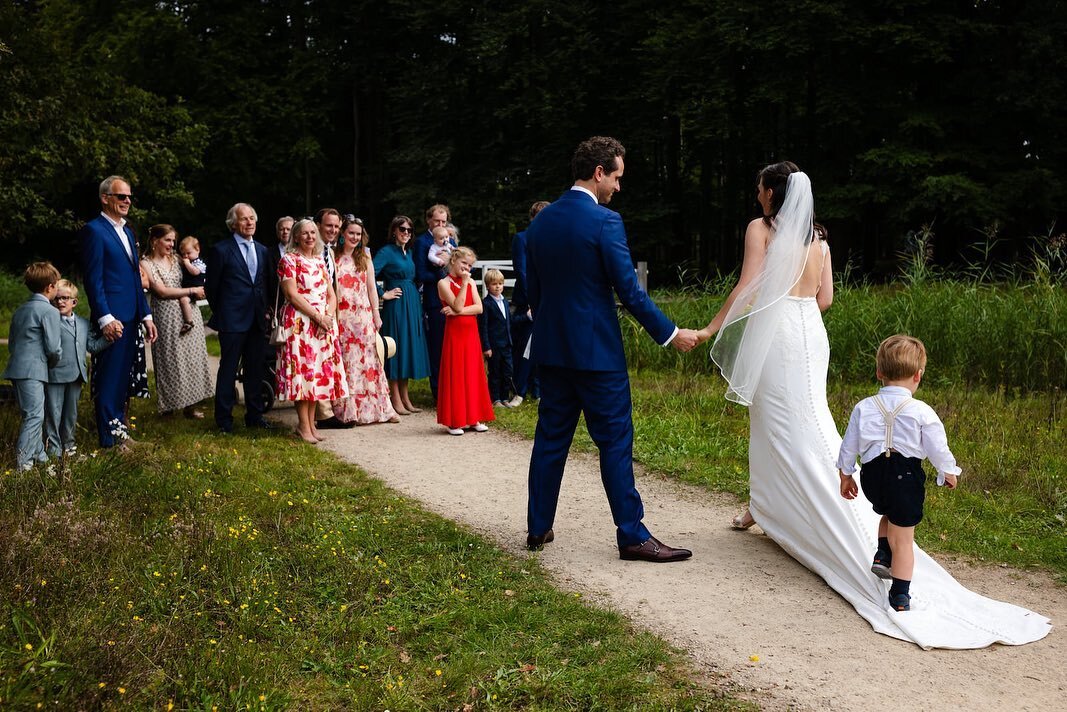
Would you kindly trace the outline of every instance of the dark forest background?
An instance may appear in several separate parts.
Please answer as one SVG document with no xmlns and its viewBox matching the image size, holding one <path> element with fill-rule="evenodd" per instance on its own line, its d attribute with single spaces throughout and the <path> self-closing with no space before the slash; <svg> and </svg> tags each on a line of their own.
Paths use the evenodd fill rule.
<svg viewBox="0 0 1067 712">
<path fill-rule="evenodd" d="M 1067 1 L 843 0 L 591 1 L 237 0 L 135 2 L 130 0 L 0 0 L 0 257 L 13 270 L 40 255 L 68 269 L 75 261 L 74 229 L 97 212 L 96 185 L 108 173 L 130 177 L 137 199 L 131 222 L 140 235 L 154 222 L 167 222 L 210 243 L 226 234 L 223 219 L 230 204 L 247 200 L 259 210 L 261 240 L 272 242 L 274 218 L 332 206 L 364 216 L 378 245 L 394 212 L 408 213 L 421 228 L 424 207 L 447 201 L 464 239 L 486 257 L 506 257 L 512 232 L 523 227 L 530 202 L 554 198 L 570 184 L 569 160 L 576 142 L 592 134 L 614 134 L 628 147 L 626 177 L 613 206 L 625 216 L 635 258 L 650 261 L 655 284 L 735 269 L 745 223 L 755 214 L 754 173 L 767 162 L 792 158 L 812 176 L 820 219 L 829 226 L 839 267 L 847 257 L 861 275 L 889 276 L 911 237 L 928 225 L 935 262 L 962 263 L 976 246 L 1004 265 L 1025 261 L 1038 243 L 1062 234 L 1067 192 Z"/>
</svg>

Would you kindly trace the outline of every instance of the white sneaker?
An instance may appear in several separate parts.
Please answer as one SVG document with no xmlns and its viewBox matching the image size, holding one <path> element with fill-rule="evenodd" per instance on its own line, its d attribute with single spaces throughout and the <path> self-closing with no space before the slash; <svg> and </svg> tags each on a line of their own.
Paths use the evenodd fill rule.
<svg viewBox="0 0 1067 712">
<path fill-rule="evenodd" d="M 448 434 L 455 436 L 460 436 L 464 434 L 464 430 L 460 428 L 448 428 Z"/>
<path fill-rule="evenodd" d="M 480 422 L 473 424 L 472 429 L 477 432 L 485 432 L 489 430 L 488 426 Z"/>
<path fill-rule="evenodd" d="M 520 406 L 523 401 L 523 396 L 515 395 L 511 400 L 506 403 L 507 407 L 514 408 Z"/>
</svg>

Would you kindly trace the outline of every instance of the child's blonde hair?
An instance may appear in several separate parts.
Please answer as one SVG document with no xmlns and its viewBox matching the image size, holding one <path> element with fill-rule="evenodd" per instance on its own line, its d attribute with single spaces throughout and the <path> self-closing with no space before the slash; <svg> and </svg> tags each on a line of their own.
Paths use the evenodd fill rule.
<svg viewBox="0 0 1067 712">
<path fill-rule="evenodd" d="M 56 282 L 57 290 L 64 289 L 70 292 L 70 296 L 75 299 L 78 297 L 79 291 L 77 286 L 72 282 L 66 279 L 61 279 Z"/>
<path fill-rule="evenodd" d="M 200 250 L 200 245 L 198 239 L 194 236 L 187 236 L 181 240 L 179 244 L 179 254 L 183 253 L 190 247 L 194 247 L 199 254 Z"/>
<path fill-rule="evenodd" d="M 31 263 L 25 270 L 23 279 L 25 284 L 30 291 L 35 294 L 43 293 L 49 286 L 58 282 L 61 277 L 60 272 L 49 261 Z"/>
<path fill-rule="evenodd" d="M 916 338 L 905 334 L 897 334 L 887 338 L 881 342 L 876 355 L 876 366 L 883 379 L 893 381 L 908 378 L 925 369 L 927 358 L 926 350 L 923 342 Z"/>
<path fill-rule="evenodd" d="M 454 249 L 451 253 L 449 261 L 449 267 L 450 267 L 461 259 L 466 258 L 470 260 L 472 264 L 477 261 L 477 256 L 473 250 L 468 247 L 462 246 Z"/>
<path fill-rule="evenodd" d="M 503 273 L 499 270 L 494 268 L 489 270 L 485 273 L 484 280 L 485 284 L 489 285 L 498 283 L 503 284 L 505 280 Z"/>
<path fill-rule="evenodd" d="M 434 228 L 431 232 L 431 237 L 436 240 L 440 234 L 444 234 L 446 241 L 450 235 L 450 234 L 447 228 L 443 226 L 439 226 Z"/>
</svg>

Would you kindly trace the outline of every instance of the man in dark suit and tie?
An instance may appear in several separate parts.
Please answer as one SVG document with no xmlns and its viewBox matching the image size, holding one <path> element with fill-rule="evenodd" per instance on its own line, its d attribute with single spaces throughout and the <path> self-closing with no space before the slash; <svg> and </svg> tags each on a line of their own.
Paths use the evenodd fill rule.
<svg viewBox="0 0 1067 712">
<path fill-rule="evenodd" d="M 430 370 L 430 385 L 433 398 L 436 400 L 445 322 L 445 318 L 441 311 L 443 306 L 438 296 L 437 287 L 438 281 L 446 276 L 447 270 L 431 262 L 428 256 L 430 248 L 434 243 L 432 232 L 435 228 L 446 226 L 451 219 L 449 208 L 443 204 L 434 204 L 425 211 L 426 232 L 413 240 L 413 259 L 416 273 L 415 278 L 421 291 Z M 455 241 L 451 241 L 453 247 L 457 246 Z"/>
<path fill-rule="evenodd" d="M 526 348 L 532 329 L 532 320 L 527 292 L 526 245 L 526 230 L 518 232 L 513 238 L 511 250 L 514 275 L 514 284 L 511 302 L 512 313 L 511 326 L 513 349 L 513 357 L 515 396 L 508 404 L 509 407 L 518 407 L 527 395 L 534 398 L 539 398 L 539 387 L 536 376 L 526 355 Z M 549 205 L 549 201 L 537 201 L 530 206 L 529 217 L 531 222 L 543 208 Z"/>
<path fill-rule="evenodd" d="M 687 352 L 697 344 L 696 331 L 677 328 L 638 286 L 621 217 L 605 206 L 620 189 L 626 151 L 616 139 L 595 136 L 578 145 L 572 163 L 575 184 L 557 200 L 542 210 L 527 230 L 527 288 L 534 320 L 530 355 L 541 379 L 541 397 L 529 475 L 528 530 L 527 547 L 535 551 L 554 539 L 553 525 L 564 467 L 579 415 L 584 413 L 589 433 L 599 450 L 602 479 L 617 529 L 617 545 L 621 559 L 667 562 L 690 558 L 690 550 L 669 547 L 653 537 L 643 523 L 643 505 L 634 481 L 632 457 L 633 433 L 631 396 L 615 296 L 657 342 Z"/>
<path fill-rule="evenodd" d="M 125 451 L 129 437 L 125 410 L 131 370 L 136 351 L 136 330 L 145 325 L 147 343 L 154 343 L 157 334 L 142 287 L 138 262 L 137 241 L 125 220 L 132 203 L 130 184 L 121 176 L 110 176 L 99 185 L 99 194 L 102 210 L 100 215 L 86 224 L 78 233 L 81 251 L 86 293 L 90 304 L 92 322 L 112 345 L 96 357 L 97 361 L 95 414 L 100 447 L 107 448 L 117 445 Z"/>
<path fill-rule="evenodd" d="M 207 263 L 208 271 L 205 290 L 212 312 L 208 325 L 219 333 L 221 355 L 216 384 L 215 421 L 221 432 L 230 433 L 233 428 L 232 410 L 236 402 L 236 379 L 239 365 L 243 365 L 246 426 L 254 428 L 271 428 L 263 418 L 263 401 L 262 393 L 267 342 L 267 322 L 266 273 L 269 263 L 266 247 L 254 240 L 258 216 L 252 206 L 238 202 L 227 212 L 226 225 L 233 234 L 212 246 Z"/>
</svg>

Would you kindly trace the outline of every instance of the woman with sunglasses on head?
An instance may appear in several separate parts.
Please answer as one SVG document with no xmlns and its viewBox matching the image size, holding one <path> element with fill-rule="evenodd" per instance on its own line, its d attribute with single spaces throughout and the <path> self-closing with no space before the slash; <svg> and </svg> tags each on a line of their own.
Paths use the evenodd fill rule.
<svg viewBox="0 0 1067 712">
<path fill-rule="evenodd" d="M 335 417 L 343 423 L 362 425 L 385 422 L 399 422 L 399 418 L 391 402 L 389 385 L 376 351 L 376 337 L 382 325 L 379 308 L 374 268 L 367 245 L 368 237 L 362 220 L 351 215 L 345 215 L 342 220 L 340 238 L 334 252 L 337 274 L 337 315 L 339 331 L 339 344 L 348 382 L 349 397 L 333 401 L 332 406 Z"/>
<path fill-rule="evenodd" d="M 405 415 L 421 411 L 412 405 L 408 392 L 408 379 L 428 378 L 430 370 L 421 303 L 414 280 L 415 266 L 409 247 L 413 236 L 413 222 L 407 216 L 399 215 L 392 219 L 389 229 L 389 242 L 378 251 L 373 260 L 373 270 L 384 283 L 381 335 L 392 337 L 396 343 L 396 356 L 386 361 L 385 368 L 389 383 L 392 405 L 398 414 Z"/>
</svg>

